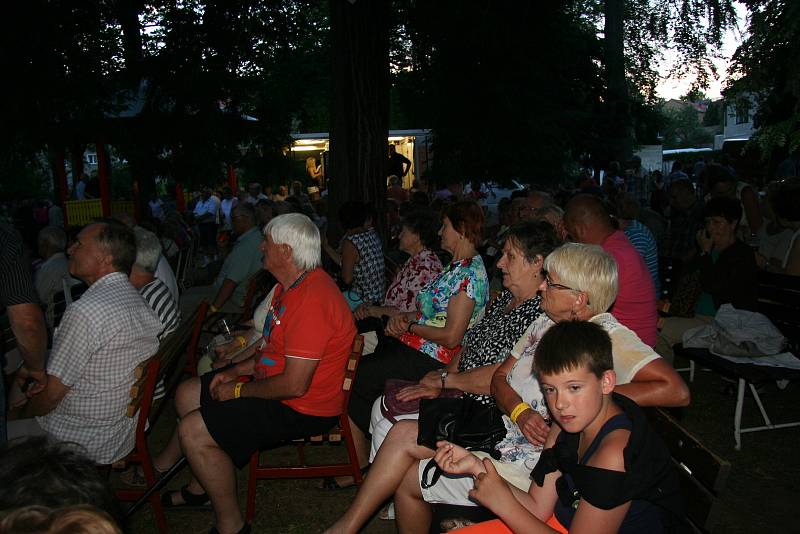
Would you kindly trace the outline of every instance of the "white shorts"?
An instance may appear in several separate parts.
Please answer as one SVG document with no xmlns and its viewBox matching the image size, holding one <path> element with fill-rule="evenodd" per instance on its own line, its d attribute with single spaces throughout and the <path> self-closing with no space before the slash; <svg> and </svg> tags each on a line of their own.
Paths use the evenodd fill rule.
<svg viewBox="0 0 800 534">
<path fill-rule="evenodd" d="M 423 498 L 427 503 L 469 506 L 479 506 L 477 502 L 470 499 L 467 493 L 474 488 L 474 479 L 468 475 L 451 475 L 443 473 L 436 484 L 427 489 L 420 487 Z M 531 482 L 529 476 L 531 472 L 520 463 L 500 462 L 492 459 L 493 463 L 501 476 L 508 482 L 523 491 L 527 492 Z M 429 460 L 419 461 L 418 480 L 422 480 L 424 470 Z M 480 458 L 489 458 L 488 454 L 481 452 L 473 453 Z M 432 475 L 432 469 L 428 478 Z"/>
<path fill-rule="evenodd" d="M 383 416 L 381 408 L 381 404 L 384 396 L 380 396 L 374 403 L 372 408 L 370 421 L 371 445 L 369 460 L 370 464 L 373 462 L 378 450 L 385 439 L 388 433 L 391 429 L 394 423 Z M 408 419 L 415 420 L 419 417 L 419 413 L 404 415 L 394 418 L 399 421 Z"/>
</svg>

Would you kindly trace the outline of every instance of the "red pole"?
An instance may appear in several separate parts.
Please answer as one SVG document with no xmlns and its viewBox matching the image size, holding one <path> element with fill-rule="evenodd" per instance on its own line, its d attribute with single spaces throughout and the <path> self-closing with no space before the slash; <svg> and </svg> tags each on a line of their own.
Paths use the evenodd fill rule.
<svg viewBox="0 0 800 534">
<path fill-rule="evenodd" d="M 229 186 L 233 192 L 234 196 L 235 196 L 238 189 L 237 186 L 237 179 L 236 170 L 234 166 L 229 164 L 228 167 L 228 180 Z"/>
<path fill-rule="evenodd" d="M 175 188 L 176 200 L 176 208 L 179 213 L 184 212 L 186 208 L 185 205 L 185 198 L 182 186 L 180 182 L 176 182 Z"/>
<path fill-rule="evenodd" d="M 110 198 L 110 178 L 107 154 L 105 147 L 101 141 L 98 141 L 96 145 L 98 162 L 98 177 L 103 217 L 107 217 L 111 215 Z"/>
</svg>

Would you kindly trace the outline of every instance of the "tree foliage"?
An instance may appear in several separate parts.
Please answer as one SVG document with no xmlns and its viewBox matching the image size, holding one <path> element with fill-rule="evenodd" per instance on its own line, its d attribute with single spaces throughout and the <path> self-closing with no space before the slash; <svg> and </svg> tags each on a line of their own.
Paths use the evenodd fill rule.
<svg viewBox="0 0 800 534">
<path fill-rule="evenodd" d="M 800 149 L 800 72 L 797 59 L 800 55 L 800 3 L 786 0 L 744 0 L 750 14 L 748 30 L 748 36 L 734 54 L 731 69 L 734 80 L 729 86 L 727 94 L 733 97 L 745 98 L 749 95 L 755 96 L 758 104 L 755 120 L 758 130 L 753 140 L 760 146 L 762 154 L 768 155 L 776 149 L 791 151 Z"/>
</svg>

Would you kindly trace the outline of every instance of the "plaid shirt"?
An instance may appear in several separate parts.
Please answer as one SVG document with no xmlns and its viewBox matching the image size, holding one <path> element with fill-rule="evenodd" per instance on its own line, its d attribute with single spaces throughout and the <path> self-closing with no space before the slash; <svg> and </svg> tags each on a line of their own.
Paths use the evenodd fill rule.
<svg viewBox="0 0 800 534">
<path fill-rule="evenodd" d="M 156 353 L 158 346 L 158 335 L 162 329 L 160 320 L 123 273 L 117 272 L 107 275 L 96 281 L 66 312 L 55 334 L 53 346 L 47 368 L 48 374 L 56 377 L 70 389 L 55 409 L 47 415 L 36 418 L 41 427 L 60 441 L 74 442 L 84 447 L 89 457 L 96 462 L 103 464 L 111 463 L 123 457 L 133 449 L 136 418 L 126 417 L 126 411 L 136 366 Z"/>
</svg>

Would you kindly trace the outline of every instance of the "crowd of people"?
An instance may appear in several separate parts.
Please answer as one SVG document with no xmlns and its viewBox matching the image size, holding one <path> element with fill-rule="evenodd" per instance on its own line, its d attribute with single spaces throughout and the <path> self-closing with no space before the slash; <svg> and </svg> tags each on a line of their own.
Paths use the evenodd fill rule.
<svg viewBox="0 0 800 534">
<path fill-rule="evenodd" d="M 387 502 L 401 532 L 427 532 L 434 504 L 486 507 L 500 519 L 483 531 L 544 532 L 554 526 L 574 532 L 666 531 L 682 521 L 676 477 L 663 444 L 644 422 L 641 406 L 678 407 L 690 404 L 690 391 L 673 367 L 671 348 L 689 327 L 710 323 L 722 304 L 755 310 L 758 269 L 800 276 L 800 183 L 791 179 L 768 185 L 764 199 L 722 165 L 708 163 L 698 184 L 677 168 L 653 188 L 666 194 L 646 203 L 644 190 L 615 177 L 613 165 L 600 186 L 587 173 L 569 191 L 518 190 L 498 203 L 497 224 L 490 225 L 481 183 L 451 184 L 439 191 L 403 190 L 398 179 L 388 180 L 386 213 L 363 201 L 343 203 L 330 226 L 324 199 L 309 197 L 299 182 L 274 194 L 255 182 L 242 191 L 202 189 L 182 215 L 151 199 L 151 217 L 137 225 L 129 215 L 100 220 L 71 235 L 60 225 L 45 225 L 36 233 L 37 262 L 29 260 L 34 248 L 11 225 L 0 224 L 0 298 L 18 346 L 6 366 L 8 393 L 0 394 L 0 440 L 47 446 L 43 440 L 78 444 L 84 462 L 106 465 L 125 457 L 133 448 L 134 420 L 124 416 L 135 367 L 155 354 L 161 342 L 206 299 L 211 314 L 234 313 L 249 329 L 237 331 L 213 350 L 213 360 L 177 388 L 174 401 L 179 419 L 169 442 L 154 458 L 155 471 L 163 473 L 185 455 L 193 475 L 187 485 L 161 495 L 164 508 L 211 505 L 217 533 L 250 533 L 237 502 L 236 473 L 258 449 L 329 431 L 337 422 L 343 406 L 345 364 L 357 333 L 367 340 L 346 410 L 364 479 L 343 517 L 332 519 L 328 532 L 356 532 Z M 27 457 L 12 446 L 0 454 L 0 513 L 15 509 L 4 521 L 54 523 L 80 511 L 114 528 L 117 512 L 75 491 L 72 500 L 10 499 L 9 487 L 40 482 L 10 481 Z M 446 393 L 471 410 L 495 414 L 503 429 L 487 450 L 470 451 L 454 436 L 433 444 L 420 441 L 425 409 Z M 212 284 L 185 288 L 176 282 L 172 259 L 179 250 L 197 250 L 197 269 L 216 269 Z M 269 273 L 266 297 L 247 306 L 244 301 L 249 284 L 262 272 Z M 76 284 L 86 285 L 84 293 L 57 318 L 52 303 Z M 658 301 L 666 296 L 673 301 L 675 314 L 658 325 Z M 334 489 L 356 484 L 351 477 L 323 480 L 321 488 Z M 658 262 L 669 262 L 674 276 L 667 285 Z M 328 226 L 342 228 L 338 242 L 328 241 Z M 127 483 L 141 484 L 134 470 Z"/>
</svg>

